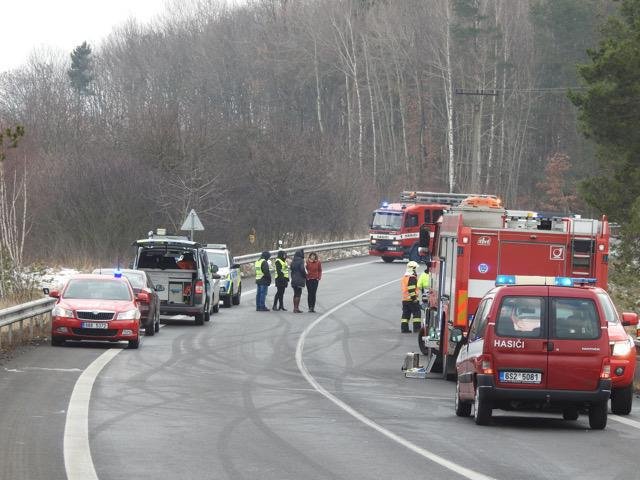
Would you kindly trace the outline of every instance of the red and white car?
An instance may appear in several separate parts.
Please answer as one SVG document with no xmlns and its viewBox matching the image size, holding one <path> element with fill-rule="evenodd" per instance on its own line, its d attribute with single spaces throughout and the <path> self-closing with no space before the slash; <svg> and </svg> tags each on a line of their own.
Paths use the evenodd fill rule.
<svg viewBox="0 0 640 480">
<path fill-rule="evenodd" d="M 52 313 L 51 345 L 56 346 L 63 345 L 66 340 L 118 341 L 127 341 L 131 349 L 139 348 L 140 312 L 138 305 L 138 300 L 128 280 L 120 276 L 114 276 L 79 274 L 70 278 L 61 291 L 44 289 L 45 294 L 58 299 Z"/>
</svg>

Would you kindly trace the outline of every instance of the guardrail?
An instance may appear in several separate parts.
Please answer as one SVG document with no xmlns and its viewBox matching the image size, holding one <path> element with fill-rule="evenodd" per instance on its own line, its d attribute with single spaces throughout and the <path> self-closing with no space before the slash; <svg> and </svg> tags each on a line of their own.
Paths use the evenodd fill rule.
<svg viewBox="0 0 640 480">
<path fill-rule="evenodd" d="M 13 345 L 14 343 L 32 339 L 37 329 L 37 334 L 40 335 L 44 333 L 45 327 L 50 321 L 50 313 L 57 300 L 53 298 L 44 298 L 0 310 L 0 348 L 4 345 Z M 14 331 L 15 324 L 17 324 L 17 332 Z M 27 334 L 26 329 L 28 329 L 28 336 L 24 336 Z"/>
<path fill-rule="evenodd" d="M 34 338 L 34 334 L 46 336 L 50 333 L 46 327 L 50 324 L 50 313 L 57 299 L 48 297 L 0 310 L 0 347 L 7 345 L 11 346 L 19 342 L 27 341 Z M 333 242 L 321 244 L 307 245 L 282 249 L 288 253 L 294 252 L 300 249 L 317 252 L 362 247 L 368 246 L 369 238 L 352 240 Z M 262 255 L 260 253 L 234 257 L 234 262 L 244 265 L 253 263 Z M 279 249 L 269 252 L 273 255 L 277 254 Z"/>
<path fill-rule="evenodd" d="M 292 253 L 300 249 L 304 249 L 307 253 L 312 251 L 317 252 L 335 250 L 339 250 L 347 248 L 355 248 L 369 246 L 369 238 L 360 239 L 334 242 L 320 244 L 308 245 L 272 250 L 269 251 L 272 256 L 277 255 L 277 251 L 284 250 L 287 254 Z M 257 253 L 234 257 L 234 262 L 241 265 L 253 263 L 261 257 L 261 253 Z"/>
</svg>

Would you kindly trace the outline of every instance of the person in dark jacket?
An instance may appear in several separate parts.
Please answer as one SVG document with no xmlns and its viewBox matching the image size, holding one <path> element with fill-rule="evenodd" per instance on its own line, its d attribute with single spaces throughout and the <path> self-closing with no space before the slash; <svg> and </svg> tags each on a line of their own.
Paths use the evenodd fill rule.
<svg viewBox="0 0 640 480">
<path fill-rule="evenodd" d="M 314 252 L 310 253 L 306 262 L 307 277 L 306 279 L 307 297 L 309 312 L 315 313 L 316 295 L 319 282 L 322 276 L 322 266 L 317 254 Z"/>
<path fill-rule="evenodd" d="M 270 310 L 265 306 L 268 287 L 271 283 L 271 275 L 268 261 L 270 257 L 270 253 L 267 251 L 263 251 L 260 258 L 255 263 L 255 275 L 257 287 L 256 298 L 256 311 L 268 311 Z"/>
<path fill-rule="evenodd" d="M 291 265 L 291 285 L 294 291 L 293 302 L 294 308 L 293 313 L 303 313 L 299 308 L 302 290 L 305 286 L 307 273 L 306 275 L 304 256 L 304 251 L 301 249 L 296 251 Z"/>
<path fill-rule="evenodd" d="M 280 310 L 287 311 L 283 304 L 283 300 L 284 292 L 289 282 L 289 267 L 286 260 L 287 256 L 285 251 L 280 250 L 275 261 L 275 284 L 277 288 L 277 292 L 275 296 L 272 309 L 275 310 Z"/>
</svg>

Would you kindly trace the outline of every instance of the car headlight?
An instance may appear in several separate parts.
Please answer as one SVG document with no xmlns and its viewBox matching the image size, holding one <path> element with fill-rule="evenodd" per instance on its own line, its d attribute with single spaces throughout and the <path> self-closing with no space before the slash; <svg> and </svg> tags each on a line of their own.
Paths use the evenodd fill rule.
<svg viewBox="0 0 640 480">
<path fill-rule="evenodd" d="M 395 241 L 392 241 L 392 245 L 400 245 L 400 241 L 397 240 L 393 240 Z"/>
<path fill-rule="evenodd" d="M 118 313 L 117 318 L 117 320 L 129 320 L 140 319 L 140 311 L 137 309 L 132 309 L 130 310 Z"/>
<path fill-rule="evenodd" d="M 633 342 L 629 337 L 626 341 L 619 341 L 614 343 L 613 348 L 612 355 L 618 357 L 622 357 L 626 356 L 630 353 L 632 348 L 636 348 Z"/>
<path fill-rule="evenodd" d="M 64 308 L 58 305 L 56 305 L 52 311 L 52 316 L 57 317 L 61 317 L 74 318 L 74 315 L 73 310 L 67 309 Z"/>
<path fill-rule="evenodd" d="M 371 239 L 371 244 L 376 244 L 377 242 L 377 240 L 375 239 Z"/>
</svg>

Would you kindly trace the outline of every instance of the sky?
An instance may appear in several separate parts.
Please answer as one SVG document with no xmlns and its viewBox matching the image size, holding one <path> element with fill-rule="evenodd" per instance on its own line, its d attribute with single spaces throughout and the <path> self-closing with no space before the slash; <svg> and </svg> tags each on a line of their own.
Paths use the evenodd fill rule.
<svg viewBox="0 0 640 480">
<path fill-rule="evenodd" d="M 166 0 L 0 0 L 0 72 L 19 67 L 25 64 L 29 56 L 35 49 L 60 50 L 69 55 L 74 48 L 86 41 L 94 48 L 98 48 L 101 42 L 114 28 L 133 17 L 140 23 L 148 23 L 165 10 Z"/>
</svg>

